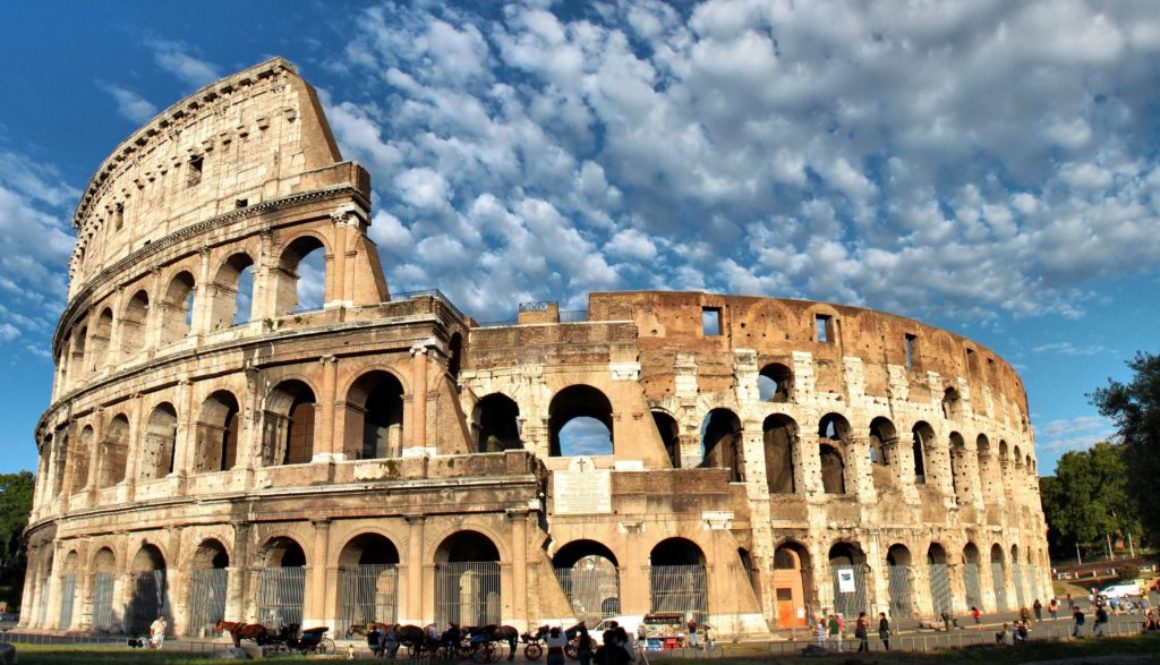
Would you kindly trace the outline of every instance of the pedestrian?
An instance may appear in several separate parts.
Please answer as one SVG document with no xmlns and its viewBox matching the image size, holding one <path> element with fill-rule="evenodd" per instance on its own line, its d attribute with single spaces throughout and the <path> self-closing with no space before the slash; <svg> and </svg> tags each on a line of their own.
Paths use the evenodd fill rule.
<svg viewBox="0 0 1160 665">
<path fill-rule="evenodd" d="M 547 648 L 547 665 L 564 665 L 565 661 L 564 647 L 567 645 L 567 638 L 558 626 L 552 626 L 545 641 Z"/>
<path fill-rule="evenodd" d="M 814 633 L 817 646 L 823 650 L 826 648 L 827 624 L 826 617 L 822 616 L 819 616 L 814 625 Z"/>
<path fill-rule="evenodd" d="M 856 624 L 855 631 L 855 636 L 859 641 L 858 653 L 865 652 L 869 652 L 868 629 L 868 620 L 864 611 L 859 613 Z"/>
<path fill-rule="evenodd" d="M 385 647 L 385 656 L 389 659 L 395 659 L 400 645 L 398 634 L 398 624 L 391 624 L 386 630 L 383 640 Z"/>
<path fill-rule="evenodd" d="M 1019 621 L 1029 622 L 1031 619 L 1031 610 L 1025 606 L 1019 609 Z"/>
<path fill-rule="evenodd" d="M 830 641 L 833 643 L 835 652 L 842 653 L 842 634 L 841 625 L 836 614 L 831 614 L 828 623 L 828 632 Z"/>
<path fill-rule="evenodd" d="M 1014 626 L 1014 638 L 1016 643 L 1026 643 L 1029 637 L 1030 628 L 1028 622 L 1020 621 Z"/>
<path fill-rule="evenodd" d="M 378 625 L 372 623 L 369 628 L 366 634 L 367 645 L 371 652 L 372 658 L 379 658 L 382 654 L 382 642 L 383 636 L 379 631 Z"/>
<path fill-rule="evenodd" d="M 698 646 L 697 631 L 698 627 L 695 619 L 690 613 L 687 623 L 687 630 L 688 640 L 690 648 L 697 648 Z"/>
<path fill-rule="evenodd" d="M 1042 622 L 1042 612 L 1043 606 L 1039 599 L 1035 598 L 1033 605 L 1033 609 L 1035 617 L 1035 622 Z"/>
<path fill-rule="evenodd" d="M 886 651 L 890 651 L 890 625 L 886 615 L 884 612 L 880 612 L 879 617 L 878 632 L 879 636 L 883 643 Z"/>
<path fill-rule="evenodd" d="M 167 623 L 164 615 L 159 615 L 157 619 L 152 623 L 149 630 L 150 634 L 150 644 L 153 649 L 161 649 L 163 645 L 167 628 Z"/>
<path fill-rule="evenodd" d="M 711 654 L 714 647 L 710 631 L 712 627 L 707 624 L 701 624 L 700 630 L 705 652 Z"/>
<path fill-rule="evenodd" d="M 585 621 L 581 620 L 578 625 L 577 631 L 579 644 L 577 650 L 577 656 L 581 665 L 590 665 L 593 655 L 592 642 L 588 632 Z M 513 648 L 508 660 L 514 660 L 515 652 Z"/>
<path fill-rule="evenodd" d="M 1102 605 L 1097 606 L 1097 607 L 1093 630 L 1096 637 L 1104 637 L 1104 628 L 1108 621 L 1108 614 L 1106 608 Z"/>
<path fill-rule="evenodd" d="M 1075 605 L 1072 596 L 1069 591 L 1066 595 L 1066 601 L 1070 610 L 1075 610 Z"/>
<path fill-rule="evenodd" d="M 971 615 L 974 620 L 975 625 L 981 625 L 981 613 L 980 609 L 976 606 L 971 606 Z"/>
<path fill-rule="evenodd" d="M 1080 607 L 1074 607 L 1073 616 L 1073 620 L 1074 622 L 1072 634 L 1074 638 L 1082 638 L 1082 631 L 1085 621 L 1084 613 Z"/>
<path fill-rule="evenodd" d="M 1058 620 L 1059 603 L 1056 597 L 1052 597 L 1049 601 L 1048 606 L 1048 610 L 1051 617 L 1053 621 Z"/>
</svg>

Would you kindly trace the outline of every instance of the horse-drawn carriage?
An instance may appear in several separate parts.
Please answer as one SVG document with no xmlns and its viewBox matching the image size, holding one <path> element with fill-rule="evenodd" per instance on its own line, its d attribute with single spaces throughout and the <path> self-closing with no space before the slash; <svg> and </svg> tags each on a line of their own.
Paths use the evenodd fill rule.
<svg viewBox="0 0 1160 665">
<path fill-rule="evenodd" d="M 330 627 L 317 627 L 301 630 L 299 624 L 289 624 L 276 631 L 271 631 L 261 624 L 255 623 L 230 622 L 222 620 L 214 628 L 219 632 L 228 632 L 235 648 L 240 648 L 242 639 L 251 640 L 264 651 L 328 655 L 336 653 L 336 648 L 332 639 L 325 637 Z"/>
</svg>

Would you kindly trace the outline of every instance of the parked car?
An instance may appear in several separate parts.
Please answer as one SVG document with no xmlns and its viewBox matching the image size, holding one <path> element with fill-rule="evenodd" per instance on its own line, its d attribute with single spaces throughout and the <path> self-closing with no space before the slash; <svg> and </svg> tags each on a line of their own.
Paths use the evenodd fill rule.
<svg viewBox="0 0 1160 665">
<path fill-rule="evenodd" d="M 1111 585 L 1099 591 L 1099 595 L 1106 598 L 1122 598 L 1132 596 L 1140 595 L 1140 588 L 1138 583 L 1134 582 L 1129 582 L 1125 583 L 1119 583 Z"/>
</svg>

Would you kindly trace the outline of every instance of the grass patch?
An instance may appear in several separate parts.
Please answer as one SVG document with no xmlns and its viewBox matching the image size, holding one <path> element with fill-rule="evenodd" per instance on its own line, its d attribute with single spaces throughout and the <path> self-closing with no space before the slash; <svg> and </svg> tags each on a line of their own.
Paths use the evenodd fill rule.
<svg viewBox="0 0 1160 665">
<path fill-rule="evenodd" d="M 158 651 L 127 648 L 123 646 L 101 646 L 16 644 L 19 665 L 207 665 L 211 663 L 218 665 L 226 661 L 216 658 L 212 654 L 183 652 L 175 649 Z M 261 659 L 262 663 L 300 663 L 343 658 L 346 656 L 323 657 L 319 656 L 283 656 L 283 657 Z"/>
</svg>

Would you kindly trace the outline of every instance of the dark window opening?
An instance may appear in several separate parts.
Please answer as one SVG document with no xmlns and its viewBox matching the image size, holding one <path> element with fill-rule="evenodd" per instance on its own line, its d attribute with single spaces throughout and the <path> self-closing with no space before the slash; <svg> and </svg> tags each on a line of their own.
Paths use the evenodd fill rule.
<svg viewBox="0 0 1160 665">
<path fill-rule="evenodd" d="M 553 398 L 549 408 L 549 447 L 551 456 L 610 455 L 614 452 L 612 405 L 607 397 L 598 389 L 585 385 L 574 385 L 563 389 Z"/>
<path fill-rule="evenodd" d="M 199 155 L 191 158 L 188 164 L 187 179 L 187 186 L 196 186 L 201 182 L 204 162 L 204 157 Z"/>
<path fill-rule="evenodd" d="M 702 461 L 700 466 L 704 468 L 730 468 L 732 482 L 744 482 L 744 470 L 741 428 L 740 420 L 733 412 L 726 409 L 714 409 L 707 416 L 702 425 Z"/>
<path fill-rule="evenodd" d="M 248 200 L 244 198 L 235 200 L 235 207 L 239 209 L 244 208 L 248 206 Z"/>
<path fill-rule="evenodd" d="M 793 383 L 793 373 L 786 365 L 776 363 L 768 365 L 760 371 L 758 379 L 759 398 L 764 401 L 783 403 L 790 401 Z"/>
<path fill-rule="evenodd" d="M 662 443 L 668 455 L 672 468 L 681 468 L 681 458 L 679 430 L 676 420 L 669 414 L 654 410 L 652 414 Z"/>
<path fill-rule="evenodd" d="M 768 489 L 771 494 L 791 494 L 796 492 L 794 452 L 798 444 L 797 436 L 798 432 L 797 424 L 789 417 L 781 414 L 775 414 L 768 417 L 763 424 L 763 439 Z"/>
<path fill-rule="evenodd" d="M 933 431 L 928 424 L 921 422 L 914 426 L 912 430 L 912 446 L 914 462 L 915 484 L 926 484 L 925 463 L 925 450 L 934 437 Z"/>
<path fill-rule="evenodd" d="M 117 203 L 114 208 L 114 224 L 116 230 L 121 230 L 124 222 L 124 203 Z"/>
<path fill-rule="evenodd" d="M 477 410 L 477 450 L 482 453 L 497 452 L 522 448 L 522 442 L 520 437 L 519 408 L 515 402 L 503 394 L 493 393 L 480 400 Z"/>
<path fill-rule="evenodd" d="M 911 370 L 915 369 L 915 362 L 917 354 L 917 335 L 907 334 L 905 336 L 905 345 L 906 367 Z"/>
<path fill-rule="evenodd" d="M 823 343 L 829 343 L 834 341 L 833 320 L 831 316 L 819 314 L 815 316 L 816 341 Z"/>
<path fill-rule="evenodd" d="M 702 309 L 702 320 L 703 336 L 717 336 L 721 335 L 721 322 L 720 318 L 721 312 L 720 308 L 709 308 L 707 307 Z"/>
</svg>

